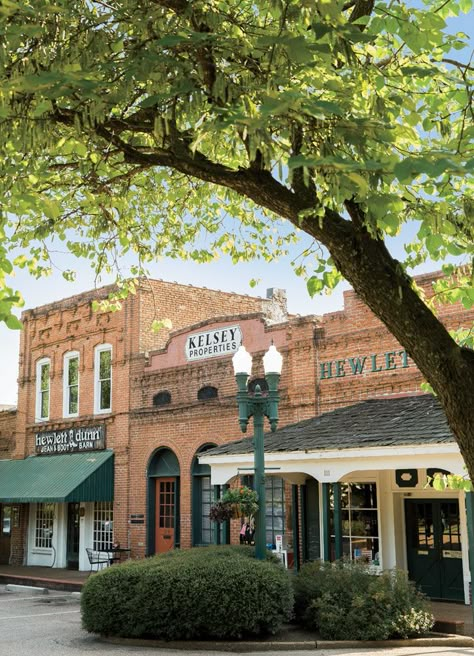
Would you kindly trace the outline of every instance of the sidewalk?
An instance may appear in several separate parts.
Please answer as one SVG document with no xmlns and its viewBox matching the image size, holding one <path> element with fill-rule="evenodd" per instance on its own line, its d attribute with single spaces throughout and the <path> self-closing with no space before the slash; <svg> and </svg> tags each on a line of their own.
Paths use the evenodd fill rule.
<svg viewBox="0 0 474 656">
<path fill-rule="evenodd" d="M 45 567 L 28 566 L 28 567 L 4 565 L 0 565 L 0 584 L 6 584 L 10 583 L 38 587 L 44 587 L 55 590 L 74 591 L 81 591 L 82 586 L 89 576 L 89 571 L 83 572 L 73 570 Z"/>
<path fill-rule="evenodd" d="M 438 624 L 435 628 L 440 631 L 452 633 L 461 634 L 468 636 L 474 636 L 474 630 L 473 611 L 472 607 L 463 604 L 442 602 L 432 602 L 433 613 Z M 455 630 L 457 623 L 462 623 L 464 627 L 458 626 L 459 630 Z M 448 624 L 445 626 L 439 626 L 442 622 Z"/>
</svg>

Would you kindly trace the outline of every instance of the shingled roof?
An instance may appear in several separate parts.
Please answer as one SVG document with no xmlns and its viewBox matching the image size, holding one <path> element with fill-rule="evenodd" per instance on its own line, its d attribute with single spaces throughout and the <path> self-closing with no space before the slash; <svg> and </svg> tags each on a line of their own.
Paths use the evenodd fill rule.
<svg viewBox="0 0 474 656">
<path fill-rule="evenodd" d="M 439 401 L 431 395 L 419 395 L 410 397 L 375 399 L 335 410 L 331 412 L 281 428 L 274 433 L 265 433 L 265 452 L 271 453 L 286 451 L 290 452 L 301 451 L 341 450 L 368 447 L 384 447 L 421 444 L 441 444 L 455 441 Z M 205 456 L 241 454 L 253 452 L 252 438 L 250 437 L 217 447 L 206 452 Z"/>
</svg>

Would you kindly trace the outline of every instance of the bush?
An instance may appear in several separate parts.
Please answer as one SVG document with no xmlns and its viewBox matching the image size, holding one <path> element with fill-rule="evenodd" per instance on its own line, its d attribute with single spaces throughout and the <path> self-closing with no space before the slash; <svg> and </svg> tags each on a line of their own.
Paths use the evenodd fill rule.
<svg viewBox="0 0 474 656">
<path fill-rule="evenodd" d="M 430 610 L 429 601 L 408 580 L 405 572 L 397 571 L 374 575 L 366 566 L 356 563 L 340 562 L 336 563 L 311 563 L 303 567 L 295 579 L 295 612 L 297 620 L 308 628 L 318 631 L 322 639 L 337 640 L 382 640 L 392 638 L 407 638 L 426 633 L 433 625 L 433 617 Z"/>
<path fill-rule="evenodd" d="M 270 560 L 262 562 L 252 558 L 252 548 L 238 546 L 224 547 L 202 547 L 184 551 L 177 550 L 140 561 L 130 562 L 104 570 L 90 577 L 84 586 L 81 598 L 82 623 L 86 630 L 104 635 L 127 637 L 150 637 L 168 640 L 205 638 L 220 639 L 274 633 L 290 616 L 293 604 L 293 594 L 287 571 Z"/>
</svg>

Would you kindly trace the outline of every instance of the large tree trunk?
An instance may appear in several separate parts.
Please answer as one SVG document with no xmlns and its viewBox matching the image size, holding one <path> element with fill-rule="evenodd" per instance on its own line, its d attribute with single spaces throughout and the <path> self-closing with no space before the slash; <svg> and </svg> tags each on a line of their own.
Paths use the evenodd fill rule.
<svg viewBox="0 0 474 656">
<path fill-rule="evenodd" d="M 348 222 L 348 230 L 336 229 L 332 230 L 330 225 L 326 224 L 324 239 L 318 228 L 316 231 L 331 253 L 338 269 L 364 302 L 385 325 L 407 351 L 436 393 L 444 409 L 450 426 L 457 440 L 471 479 L 474 480 L 474 351 L 459 346 L 452 338 L 444 326 L 413 289 L 411 280 L 405 274 L 400 264 L 390 255 L 383 241 L 375 239 L 363 228 L 358 229 Z M 305 230 L 311 234 L 312 228 L 306 222 Z"/>
</svg>

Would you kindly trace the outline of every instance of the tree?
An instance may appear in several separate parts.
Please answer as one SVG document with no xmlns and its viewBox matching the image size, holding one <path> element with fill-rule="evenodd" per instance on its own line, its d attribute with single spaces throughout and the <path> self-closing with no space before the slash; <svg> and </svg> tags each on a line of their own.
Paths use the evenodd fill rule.
<svg viewBox="0 0 474 656">
<path fill-rule="evenodd" d="M 439 397 L 472 477 L 474 470 L 474 352 L 465 344 L 457 344 L 437 318 L 434 309 L 421 298 L 405 268 L 429 256 L 474 255 L 472 183 L 473 153 L 472 66 L 454 58 L 451 51 L 465 47 L 466 36 L 446 34 L 446 18 L 471 9 L 471 0 L 426 0 L 424 9 L 393 1 L 355 0 L 147 0 L 5 0 L 0 7 L 0 96 L 2 216 L 5 236 L 0 254 L 0 268 L 8 274 L 12 266 L 25 266 L 38 275 L 48 268 L 52 240 L 62 242 L 73 254 L 89 258 L 99 272 L 131 250 L 138 258 L 131 274 L 139 274 L 149 260 L 161 254 L 206 261 L 220 252 L 230 253 L 235 260 L 278 256 L 301 231 L 315 240 L 309 262 L 296 264 L 299 274 L 307 275 L 310 293 L 335 284 L 342 275 L 409 353 Z M 453 267 L 445 267 L 447 277 L 438 293 L 449 300 L 461 300 L 467 309 L 474 304 L 472 268 L 452 279 Z M 408 221 L 419 221 L 420 231 L 403 264 L 393 259 L 384 241 Z M 0 300 L 0 320 L 16 298 L 7 290 Z"/>
</svg>

